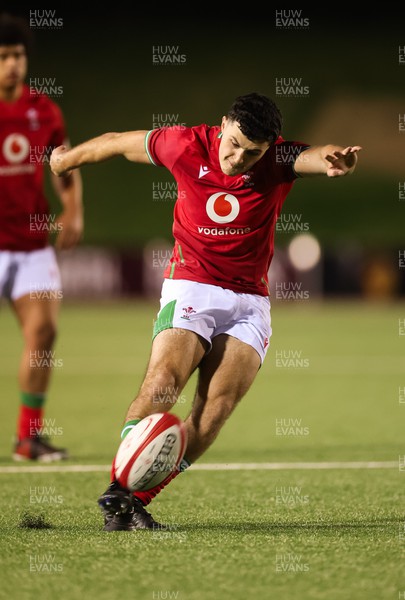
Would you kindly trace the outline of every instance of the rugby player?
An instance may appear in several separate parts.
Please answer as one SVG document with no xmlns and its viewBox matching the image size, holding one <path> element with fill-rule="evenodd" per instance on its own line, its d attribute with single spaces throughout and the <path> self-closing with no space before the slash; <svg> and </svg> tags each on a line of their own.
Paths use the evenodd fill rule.
<svg viewBox="0 0 405 600">
<path fill-rule="evenodd" d="M 138 393 L 129 408 L 122 434 L 122 439 L 143 418 L 154 413 L 171 410 L 195 368 L 199 375 L 193 405 L 186 421 L 188 443 L 185 456 L 179 468 L 160 485 L 148 491 L 131 494 L 120 487 L 113 477 L 109 489 L 98 499 L 105 518 L 104 530 L 109 531 L 161 527 L 144 508 L 169 481 L 203 455 L 213 442 L 235 407 L 251 386 L 268 350 L 271 331 L 268 271 L 273 254 L 275 225 L 286 197 L 297 178 L 321 175 L 332 178 L 350 174 L 355 169 L 359 147 L 334 145 L 314 146 L 294 141 L 284 141 L 281 136 L 282 116 L 273 101 L 257 92 L 237 97 L 219 126 L 169 127 L 154 130 L 104 134 L 69 150 L 63 147 L 53 150 L 51 167 L 55 175 L 63 176 L 83 165 L 100 162 L 121 155 L 130 161 L 168 168 L 178 184 L 178 197 L 174 209 L 174 246 L 170 263 L 165 271 L 159 312 L 154 327 L 152 349 L 145 377 Z"/>
<path fill-rule="evenodd" d="M 49 233 L 53 230 L 58 231 L 56 245 L 58 249 L 73 248 L 81 238 L 83 225 L 81 183 L 79 171 L 60 177 L 52 176 L 52 181 L 63 208 L 57 220 L 51 220 L 43 188 L 43 172 L 53 148 L 67 143 L 64 122 L 60 108 L 45 95 L 24 84 L 27 71 L 27 56 L 31 46 L 30 30 L 23 20 L 3 13 L 0 17 L 0 295 L 9 301 L 15 313 L 24 338 L 24 344 L 18 376 L 21 403 L 18 419 L 16 441 L 13 456 L 15 460 L 36 460 L 49 461 L 67 458 L 67 451 L 53 446 L 44 435 L 44 408 L 53 362 L 53 351 L 61 293 L 60 275 L 54 249 L 48 242 Z"/>
</svg>

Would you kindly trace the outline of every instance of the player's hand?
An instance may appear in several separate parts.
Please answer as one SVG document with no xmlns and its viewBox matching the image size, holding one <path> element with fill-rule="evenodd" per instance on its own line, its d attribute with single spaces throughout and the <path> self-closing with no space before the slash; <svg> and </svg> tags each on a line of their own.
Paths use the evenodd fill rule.
<svg viewBox="0 0 405 600">
<path fill-rule="evenodd" d="M 330 165 L 326 172 L 327 177 L 331 177 L 344 176 L 353 172 L 357 163 L 357 152 L 363 149 L 359 146 L 350 146 L 341 151 L 336 151 L 331 154 L 326 155 L 325 158 L 330 164 Z"/>
<path fill-rule="evenodd" d="M 64 250 L 72 248 L 76 246 L 82 238 L 83 230 L 83 215 L 81 210 L 77 210 L 75 211 L 65 211 L 60 214 L 56 221 L 58 234 L 55 244 L 55 247 L 60 250 Z"/>
<path fill-rule="evenodd" d="M 52 171 L 55 175 L 59 177 L 65 174 L 66 170 L 63 167 L 63 159 L 64 155 L 68 150 L 66 146 L 62 145 L 57 147 L 52 151 L 50 159 L 50 167 Z"/>
</svg>

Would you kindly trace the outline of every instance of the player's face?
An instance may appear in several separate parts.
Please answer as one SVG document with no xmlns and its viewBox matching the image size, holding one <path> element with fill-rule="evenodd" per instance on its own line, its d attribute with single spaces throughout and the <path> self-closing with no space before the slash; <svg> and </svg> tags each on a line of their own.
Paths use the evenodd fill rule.
<svg viewBox="0 0 405 600">
<path fill-rule="evenodd" d="M 25 78 L 27 70 L 27 59 L 24 45 L 20 44 L 14 45 L 0 46 L 0 89 L 7 90 L 11 90 L 21 84 L 22 84 Z"/>
<path fill-rule="evenodd" d="M 226 175 L 235 176 L 248 171 L 264 154 L 271 144 L 266 141 L 251 141 L 240 130 L 238 122 L 229 120 L 227 117 L 223 117 L 221 126 L 222 136 L 219 148 L 219 158 L 221 169 Z"/>
</svg>

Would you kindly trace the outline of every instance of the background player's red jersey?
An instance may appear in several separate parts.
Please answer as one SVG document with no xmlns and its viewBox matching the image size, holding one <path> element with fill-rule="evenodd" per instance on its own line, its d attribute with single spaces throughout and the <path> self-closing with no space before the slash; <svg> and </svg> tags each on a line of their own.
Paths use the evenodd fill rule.
<svg viewBox="0 0 405 600">
<path fill-rule="evenodd" d="M 280 137 L 250 170 L 238 176 L 228 176 L 221 171 L 219 160 L 220 128 L 202 125 L 191 128 L 177 127 L 157 129 L 149 132 L 146 143 L 149 156 L 155 165 L 168 167 L 178 183 L 178 196 L 174 210 L 173 234 L 175 239 L 173 255 L 164 276 L 168 278 L 183 279 L 216 285 L 238 292 L 268 295 L 268 271 L 274 251 L 274 237 L 275 225 L 285 199 L 296 177 L 293 167 L 296 157 L 308 146 L 299 142 L 286 142 Z"/>
<path fill-rule="evenodd" d="M 53 148 L 65 142 L 65 127 L 60 109 L 47 97 L 24 85 L 22 96 L 16 101 L 11 103 L 0 101 L 0 250 L 29 251 L 44 248 L 47 244 L 49 228 L 48 204 L 43 191 L 43 166 L 48 164 L 48 156 Z"/>
</svg>

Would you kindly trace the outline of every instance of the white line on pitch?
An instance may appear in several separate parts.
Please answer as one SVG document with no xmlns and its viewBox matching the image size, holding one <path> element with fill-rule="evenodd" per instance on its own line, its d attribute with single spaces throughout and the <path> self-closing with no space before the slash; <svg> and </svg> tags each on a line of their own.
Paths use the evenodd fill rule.
<svg viewBox="0 0 405 600">
<path fill-rule="evenodd" d="M 191 470 L 210 471 L 245 470 L 312 470 L 347 469 L 391 469 L 400 467 L 398 462 L 392 461 L 381 462 L 376 461 L 372 462 L 300 462 L 266 463 L 203 463 L 192 465 Z M 105 472 L 111 469 L 111 465 L 59 465 L 44 466 L 46 465 L 25 466 L 6 466 L 0 467 L 0 474 L 37 473 L 56 472 L 60 473 L 67 472 Z"/>
<path fill-rule="evenodd" d="M 390 461 L 385 462 L 308 462 L 274 463 L 234 463 L 212 464 L 197 464 L 192 466 L 192 469 L 205 470 L 317 470 L 340 469 L 385 469 L 398 468 L 398 462 Z"/>
</svg>

